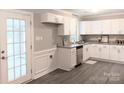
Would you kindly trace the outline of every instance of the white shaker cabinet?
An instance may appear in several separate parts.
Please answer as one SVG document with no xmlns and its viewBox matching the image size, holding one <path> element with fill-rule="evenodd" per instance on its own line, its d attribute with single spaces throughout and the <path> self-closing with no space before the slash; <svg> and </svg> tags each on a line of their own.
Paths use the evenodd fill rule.
<svg viewBox="0 0 124 93">
<path fill-rule="evenodd" d="M 119 22 L 120 26 L 119 24 L 120 27 L 119 34 L 124 34 L 124 19 L 119 19 Z"/>
<path fill-rule="evenodd" d="M 59 24 L 63 24 L 64 21 L 63 16 L 58 15 L 51 13 L 45 13 L 41 15 L 41 22 L 44 23 L 50 23 Z"/>
<path fill-rule="evenodd" d="M 109 52 L 109 59 L 112 60 L 118 60 L 118 46 L 116 45 L 110 45 Z"/>
<path fill-rule="evenodd" d="M 100 53 L 100 58 L 105 59 L 109 59 L 109 45 L 101 45 L 100 48 L 101 46 Z"/>
<path fill-rule="evenodd" d="M 104 34 L 110 34 L 111 30 L 111 20 L 103 20 L 101 21 L 102 29 L 101 33 Z"/>
<path fill-rule="evenodd" d="M 83 48 L 83 61 L 86 61 L 90 56 L 90 45 L 84 45 Z"/>
<path fill-rule="evenodd" d="M 80 34 L 84 35 L 87 34 L 91 34 L 92 32 L 91 27 L 91 23 L 92 25 L 91 21 L 82 21 L 84 22 L 80 22 Z"/>
<path fill-rule="evenodd" d="M 91 25 L 92 23 L 91 28 L 91 34 L 101 34 L 102 32 L 102 25 L 101 21 L 91 21 Z"/>
<path fill-rule="evenodd" d="M 58 25 L 58 35 L 76 35 L 78 31 L 78 25 L 79 23 L 77 18 L 68 17 L 64 17 L 64 24 L 60 25 Z"/>
<path fill-rule="evenodd" d="M 112 60 L 124 62 L 124 46 L 111 45 L 110 48 L 110 60 Z"/>
<path fill-rule="evenodd" d="M 99 58 L 99 45 L 97 44 L 91 44 L 90 49 L 90 56 L 92 57 Z"/>
<path fill-rule="evenodd" d="M 69 71 L 75 67 L 77 59 L 76 58 L 76 48 L 58 48 L 58 56 L 59 68 L 65 70 Z"/>
<path fill-rule="evenodd" d="M 74 35 L 77 34 L 77 23 L 78 25 L 76 18 L 71 18 L 70 21 L 70 35 Z"/>
<path fill-rule="evenodd" d="M 70 18 L 68 17 L 64 17 L 64 24 L 62 25 L 58 25 L 58 35 L 70 35 Z"/>
<path fill-rule="evenodd" d="M 116 20 L 112 20 L 112 30 L 111 34 L 124 34 L 124 19 L 114 19 Z"/>
<path fill-rule="evenodd" d="M 121 30 L 120 27 L 120 21 L 117 19 L 111 21 L 112 30 L 110 34 L 119 34 L 120 30 Z"/>
<path fill-rule="evenodd" d="M 81 21 L 79 24 L 79 27 L 80 35 L 85 35 L 86 33 L 86 31 L 85 22 Z"/>
<path fill-rule="evenodd" d="M 98 44 L 95 44 L 91 45 L 91 49 L 90 47 L 91 51 L 90 49 L 91 53 L 91 57 L 105 59 L 109 59 L 109 45 L 102 45 Z"/>
<path fill-rule="evenodd" d="M 118 61 L 120 61 L 124 62 L 124 46 L 118 46 Z"/>
</svg>

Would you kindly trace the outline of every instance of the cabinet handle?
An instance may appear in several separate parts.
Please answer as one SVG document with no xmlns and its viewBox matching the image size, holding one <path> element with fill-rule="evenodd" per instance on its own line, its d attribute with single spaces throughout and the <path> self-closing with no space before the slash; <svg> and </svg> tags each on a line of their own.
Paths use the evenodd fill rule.
<svg viewBox="0 0 124 93">
<path fill-rule="evenodd" d="M 120 49 L 118 49 L 118 53 L 120 53 Z"/>
<path fill-rule="evenodd" d="M 48 56 L 52 59 L 53 57 L 53 55 Z"/>
<path fill-rule="evenodd" d="M 88 51 L 88 48 L 85 50 Z"/>
</svg>

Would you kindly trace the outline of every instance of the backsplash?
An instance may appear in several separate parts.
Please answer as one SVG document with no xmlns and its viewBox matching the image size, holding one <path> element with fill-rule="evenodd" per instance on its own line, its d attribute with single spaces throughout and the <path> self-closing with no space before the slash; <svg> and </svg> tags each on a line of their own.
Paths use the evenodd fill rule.
<svg viewBox="0 0 124 93">
<path fill-rule="evenodd" d="M 99 39 L 97 38 L 101 38 L 101 35 L 84 35 L 86 36 L 81 36 L 81 39 L 85 42 L 95 42 Z"/>
<path fill-rule="evenodd" d="M 102 36 L 105 36 L 105 35 L 84 35 L 86 36 L 81 36 L 81 37 L 84 42 L 98 42 L 98 38 L 99 40 L 101 38 L 102 40 Z M 114 43 L 118 40 L 124 40 L 124 35 L 106 35 L 106 37 L 106 39 L 107 37 L 109 41 L 107 42 Z"/>
</svg>

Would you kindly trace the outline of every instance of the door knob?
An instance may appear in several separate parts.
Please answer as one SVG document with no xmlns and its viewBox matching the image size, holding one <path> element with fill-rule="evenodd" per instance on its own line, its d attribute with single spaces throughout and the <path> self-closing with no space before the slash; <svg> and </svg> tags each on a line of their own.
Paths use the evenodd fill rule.
<svg viewBox="0 0 124 93">
<path fill-rule="evenodd" d="M 6 52 L 4 51 L 3 49 L 1 52 L 2 54 Z"/>
<path fill-rule="evenodd" d="M 4 61 L 5 57 L 3 55 L 1 59 L 3 59 Z"/>
<path fill-rule="evenodd" d="M 50 56 L 51 60 L 53 57 L 51 54 Z"/>
</svg>

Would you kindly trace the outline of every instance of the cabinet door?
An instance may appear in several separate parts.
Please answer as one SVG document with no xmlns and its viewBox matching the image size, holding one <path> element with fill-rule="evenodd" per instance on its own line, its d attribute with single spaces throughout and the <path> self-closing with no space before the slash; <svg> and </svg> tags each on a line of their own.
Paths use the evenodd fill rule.
<svg viewBox="0 0 124 93">
<path fill-rule="evenodd" d="M 85 22 L 83 22 L 81 21 L 79 25 L 79 30 L 81 35 L 85 35 L 86 33 L 86 26 Z"/>
<path fill-rule="evenodd" d="M 118 19 L 115 19 L 111 21 L 111 26 L 112 32 L 111 30 L 110 34 L 119 34 L 120 30 L 120 25 L 119 27 L 120 23 Z"/>
<path fill-rule="evenodd" d="M 91 30 L 91 21 L 86 21 L 82 23 L 82 31 L 80 32 L 83 32 L 85 34 L 91 34 L 92 33 Z"/>
<path fill-rule="evenodd" d="M 70 18 L 69 17 L 65 17 L 64 20 L 64 35 L 70 35 Z"/>
<path fill-rule="evenodd" d="M 99 45 L 95 44 L 94 44 L 92 45 L 91 45 L 90 49 L 90 53 L 91 57 L 98 58 L 99 58 Z"/>
<path fill-rule="evenodd" d="M 70 18 L 68 17 L 64 17 L 64 24 L 62 25 L 58 25 L 58 35 L 70 35 Z"/>
<path fill-rule="evenodd" d="M 86 61 L 89 57 L 89 49 L 88 45 L 85 45 L 83 49 L 83 61 Z"/>
<path fill-rule="evenodd" d="M 63 16 L 56 15 L 58 16 L 56 16 L 57 20 L 57 23 L 64 23 L 64 19 Z"/>
<path fill-rule="evenodd" d="M 119 25 L 120 31 L 119 29 L 119 34 L 124 34 L 124 19 L 119 19 Z"/>
<path fill-rule="evenodd" d="M 90 51 L 91 54 L 90 55 L 91 57 L 95 57 L 94 52 L 95 49 L 96 51 L 95 47 L 96 49 L 96 45 L 95 44 L 91 44 Z"/>
<path fill-rule="evenodd" d="M 83 48 L 83 60 L 84 62 L 87 58 L 87 49 L 85 45 Z"/>
<path fill-rule="evenodd" d="M 91 27 L 92 31 L 91 34 L 101 34 L 102 29 L 101 22 L 102 21 L 90 21 L 92 22 Z"/>
<path fill-rule="evenodd" d="M 100 58 L 105 59 L 109 59 L 109 45 L 101 45 L 101 47 Z"/>
<path fill-rule="evenodd" d="M 118 60 L 118 47 L 115 45 L 110 45 L 110 50 L 109 48 L 110 52 L 109 50 L 109 56 L 110 58 L 108 59 L 113 60 Z"/>
<path fill-rule="evenodd" d="M 74 67 L 76 64 L 76 60 L 77 62 L 76 58 L 76 54 L 77 53 L 71 55 L 71 67 Z"/>
<path fill-rule="evenodd" d="M 47 22 L 55 23 L 57 19 L 55 15 L 50 13 L 46 14 L 47 16 L 46 15 L 47 19 Z M 45 19 L 44 18 L 44 20 L 45 20 Z"/>
<path fill-rule="evenodd" d="M 118 61 L 120 61 L 124 62 L 124 46 L 119 46 L 118 49 Z"/>
<path fill-rule="evenodd" d="M 75 35 L 77 30 L 76 27 L 77 29 L 77 24 L 76 26 L 77 23 L 75 18 L 71 18 L 70 21 L 70 33 L 71 35 Z"/>
<path fill-rule="evenodd" d="M 101 22 L 102 26 L 102 34 L 110 34 L 111 30 L 111 20 L 105 20 L 101 21 L 102 23 Z"/>
</svg>

